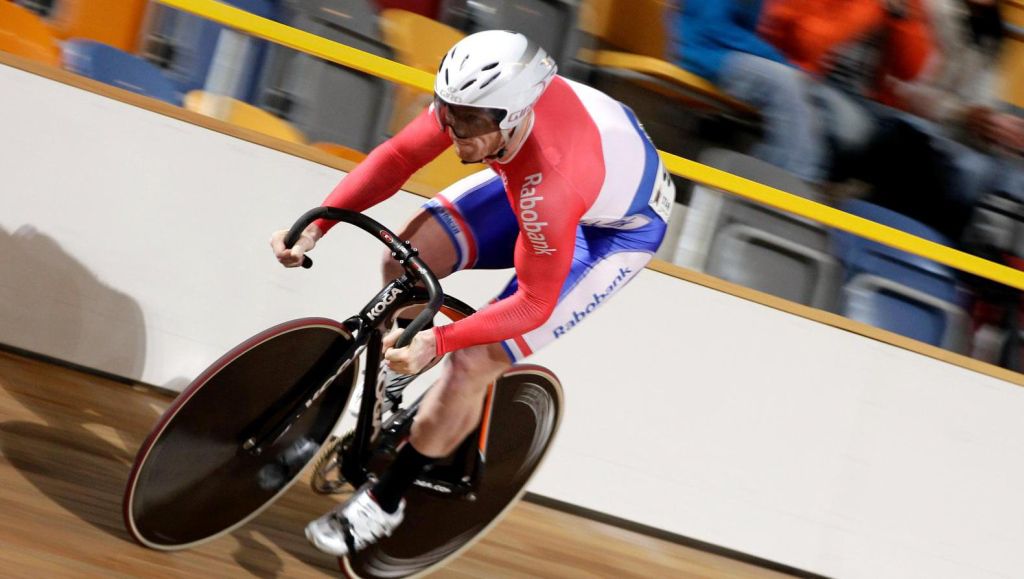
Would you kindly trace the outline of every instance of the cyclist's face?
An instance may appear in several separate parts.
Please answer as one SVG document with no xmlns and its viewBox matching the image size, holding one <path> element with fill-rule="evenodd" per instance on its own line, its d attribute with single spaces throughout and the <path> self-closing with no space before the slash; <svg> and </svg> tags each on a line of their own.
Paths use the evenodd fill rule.
<svg viewBox="0 0 1024 579">
<path fill-rule="evenodd" d="M 475 137 L 464 139 L 459 137 L 454 133 L 452 128 L 448 127 L 446 131 L 448 135 L 452 140 L 457 154 L 461 160 L 470 163 L 479 162 L 496 154 L 500 150 L 503 145 L 503 137 L 499 130 Z"/>
<path fill-rule="evenodd" d="M 499 124 L 503 111 L 473 107 L 453 105 L 435 97 L 434 106 L 438 121 L 455 145 L 458 156 L 465 162 L 478 162 L 497 153 L 503 144 Z"/>
<path fill-rule="evenodd" d="M 447 132 L 449 128 L 456 138 L 466 140 L 492 133 L 500 130 L 499 123 L 504 114 L 502 110 L 450 104 L 435 95 L 434 102 L 434 110 L 439 122 Z"/>
</svg>

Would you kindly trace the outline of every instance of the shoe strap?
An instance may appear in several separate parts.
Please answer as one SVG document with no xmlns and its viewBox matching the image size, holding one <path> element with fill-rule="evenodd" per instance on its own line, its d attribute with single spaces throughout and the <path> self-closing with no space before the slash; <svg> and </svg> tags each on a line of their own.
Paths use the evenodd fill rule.
<svg viewBox="0 0 1024 579">
<path fill-rule="evenodd" d="M 340 525 L 343 539 L 348 549 L 349 554 L 354 554 L 356 551 L 356 545 L 355 538 L 351 524 L 347 518 L 336 513 L 335 512 L 334 517 Z"/>
</svg>

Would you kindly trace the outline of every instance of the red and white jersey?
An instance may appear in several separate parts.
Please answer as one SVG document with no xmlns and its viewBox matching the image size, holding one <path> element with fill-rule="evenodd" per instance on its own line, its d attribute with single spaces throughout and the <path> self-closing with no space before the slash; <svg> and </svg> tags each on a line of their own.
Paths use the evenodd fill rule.
<svg viewBox="0 0 1024 579">
<path fill-rule="evenodd" d="M 651 200 L 657 179 L 667 179 L 655 148 L 630 109 L 596 89 L 557 76 L 535 107 L 536 119 L 532 136 L 541 147 L 541 156 L 575 182 L 588 208 L 580 220 L 580 224 L 621 229 L 633 229 L 646 223 L 648 219 L 642 215 L 651 203 L 655 203 L 655 209 L 666 218 L 673 198 L 664 196 Z M 548 155 L 548 150 L 558 151 L 558 163 Z M 518 159 L 514 158 L 505 165 L 514 165 Z M 521 164 L 530 165 L 531 161 L 523 160 Z M 494 169 L 501 173 L 501 164 Z"/>
<path fill-rule="evenodd" d="M 666 222 L 675 194 L 657 152 L 629 108 L 594 89 L 556 76 L 535 106 L 531 133 L 512 157 L 488 165 L 502 179 L 508 202 L 521 228 L 515 248 L 514 265 L 518 281 L 518 291 L 458 323 L 435 328 L 439 354 L 479 344 L 499 342 L 538 327 L 552 314 L 570 270 L 579 226 L 629 230 L 640 228 L 657 218 Z M 393 138 L 378 147 L 336 187 L 323 204 L 361 212 L 392 195 L 417 170 L 453 144 L 428 109 Z M 320 221 L 322 231 L 332 224 Z"/>
</svg>

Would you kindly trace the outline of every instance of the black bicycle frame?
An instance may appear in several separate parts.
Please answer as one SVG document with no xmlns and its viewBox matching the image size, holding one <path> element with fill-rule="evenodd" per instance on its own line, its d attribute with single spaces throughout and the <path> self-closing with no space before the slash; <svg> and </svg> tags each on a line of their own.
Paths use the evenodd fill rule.
<svg viewBox="0 0 1024 579">
<path fill-rule="evenodd" d="M 357 358 L 365 348 L 366 354 L 361 406 L 352 443 L 342 449 L 342 475 L 355 486 L 359 486 L 371 476 L 370 465 L 374 450 L 394 451 L 407 436 L 420 401 L 403 410 L 396 411 L 385 426 L 382 422 L 383 381 L 381 375 L 383 324 L 396 312 L 410 303 L 417 284 L 422 284 L 428 293 L 427 304 L 398 339 L 395 348 L 406 347 L 418 331 L 434 318 L 443 301 L 440 285 L 409 242 L 403 242 L 390 230 L 364 214 L 333 208 L 319 207 L 309 211 L 295 222 L 285 240 L 286 247 L 292 247 L 306 227 L 319 218 L 348 222 L 374 235 L 390 248 L 393 256 L 407 272 L 386 285 L 358 314 L 343 323 L 353 337 L 331 378 L 296 395 L 283 406 L 286 410 L 273 412 L 255 421 L 250 435 L 245 437 L 242 446 L 245 451 L 257 455 L 278 440 Z M 474 497 L 483 465 L 483 449 L 473 444 L 480 439 L 481 426 L 457 448 L 451 465 L 435 467 L 428 476 L 417 480 L 418 485 L 442 494 Z M 302 267 L 312 267 L 312 261 L 305 255 Z"/>
<path fill-rule="evenodd" d="M 357 349 L 365 348 L 365 363 L 361 404 L 351 444 L 341 449 L 341 471 L 344 478 L 358 488 L 372 476 L 371 464 L 378 454 L 394 454 L 402 443 L 408 438 L 413 420 L 419 408 L 422 398 L 405 408 L 397 410 L 385 424 L 382 420 L 382 404 L 385 386 L 380 371 L 383 356 L 381 324 L 395 312 L 408 305 L 413 292 L 405 290 L 407 281 L 403 277 L 390 283 L 370 304 L 377 304 L 382 296 L 389 295 L 391 287 L 396 286 L 403 290 L 394 301 L 389 302 L 373 324 L 368 324 L 365 311 L 345 324 L 361 324 L 362 331 L 357 333 L 354 345 Z M 450 463 L 435 465 L 423 476 L 417 479 L 415 484 L 438 494 L 472 499 L 477 491 L 484 460 L 483 450 L 477 447 L 482 427 L 478 427 L 463 442 L 453 454 Z"/>
</svg>

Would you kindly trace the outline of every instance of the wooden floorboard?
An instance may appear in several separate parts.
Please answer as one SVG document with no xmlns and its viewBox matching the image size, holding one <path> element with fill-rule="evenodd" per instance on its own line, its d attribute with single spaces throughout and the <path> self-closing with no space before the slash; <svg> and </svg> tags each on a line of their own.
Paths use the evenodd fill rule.
<svg viewBox="0 0 1024 579">
<path fill-rule="evenodd" d="M 122 525 L 121 497 L 136 449 L 169 401 L 165 395 L 0 351 L 0 573 L 3 577 L 143 577 L 147 578 L 226 577 L 293 578 L 339 576 L 334 560 L 309 547 L 301 531 L 306 523 L 329 508 L 331 499 L 316 495 L 305 484 L 297 484 L 260 517 L 236 532 L 192 550 L 167 553 L 143 548 L 132 541 Z M 521 503 L 487 536 L 434 578 L 585 578 L 603 577 L 759 578 L 784 577 L 780 573 L 530 503 Z"/>
</svg>

